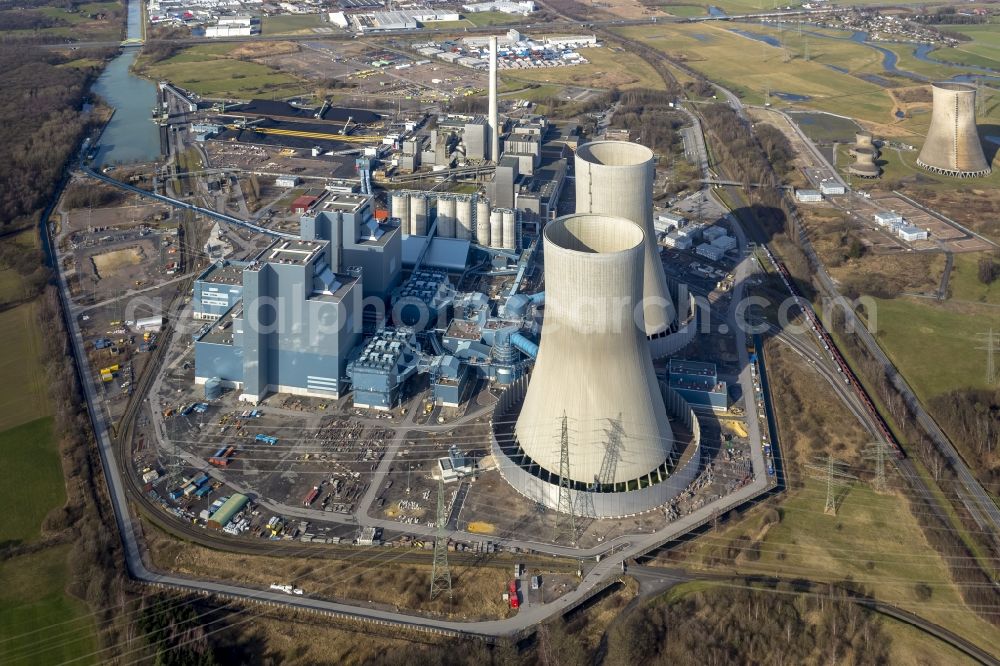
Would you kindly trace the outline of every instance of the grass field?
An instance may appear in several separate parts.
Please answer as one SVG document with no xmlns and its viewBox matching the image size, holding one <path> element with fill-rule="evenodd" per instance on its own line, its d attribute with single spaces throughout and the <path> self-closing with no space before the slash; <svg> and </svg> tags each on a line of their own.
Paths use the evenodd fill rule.
<svg viewBox="0 0 1000 666">
<path fill-rule="evenodd" d="M 94 637 L 94 624 L 83 603 L 65 594 L 69 547 L 60 546 L 0 563 L 0 662 L 8 666 L 17 665 L 34 666 L 69 662 L 83 664 L 97 663 L 92 654 L 96 648 Z"/>
<path fill-rule="evenodd" d="M 261 24 L 261 34 L 267 35 L 291 34 L 312 32 L 313 28 L 324 26 L 323 16 L 319 14 L 287 14 L 289 15 L 263 16 Z"/>
<path fill-rule="evenodd" d="M 651 66 L 636 56 L 625 52 L 604 47 L 593 47 L 579 50 L 580 54 L 590 62 L 588 64 L 570 66 L 508 71 L 503 76 L 508 82 L 513 80 L 604 89 L 615 87 L 621 89 L 642 88 L 663 89 L 663 83 Z"/>
<path fill-rule="evenodd" d="M 23 296 L 24 291 L 22 285 L 21 277 L 12 269 L 4 269 L 0 271 L 0 303 L 8 303 L 14 301 L 20 300 Z"/>
<path fill-rule="evenodd" d="M 932 52 L 931 57 L 942 60 L 970 65 L 995 69 L 1000 69 L 1000 25 L 994 24 L 982 24 L 984 25 L 954 26 L 948 26 L 949 30 L 967 35 L 973 38 L 973 42 L 964 42 L 953 48 L 941 49 Z"/>
<path fill-rule="evenodd" d="M 278 98 L 289 97 L 309 93 L 309 88 L 301 81 L 292 75 L 278 71 L 259 63 L 243 61 L 224 57 L 235 48 L 230 44 L 211 44 L 187 48 L 168 59 L 143 66 L 141 74 L 152 79 L 167 79 L 180 86 L 207 97 L 231 97 L 240 98 L 255 97 Z"/>
<path fill-rule="evenodd" d="M 36 304 L 28 303 L 0 313 L 0 336 L 4 341 L 3 352 L 0 356 L 0 376 L 4 379 L 0 385 L 0 432 L 16 426 L 48 415 L 50 408 L 39 354 L 38 331 L 36 321 Z"/>
<path fill-rule="evenodd" d="M 980 258 L 988 255 L 977 253 L 971 254 L 967 253 L 954 256 L 954 265 L 950 280 L 951 297 L 956 300 L 970 301 L 1000 305 L 1000 281 L 995 281 L 989 285 L 984 284 L 978 280 L 978 262 Z"/>
<path fill-rule="evenodd" d="M 5 519 L 0 526 L 0 543 L 29 541 L 39 536 L 41 524 L 48 511 L 65 503 L 65 490 L 59 456 L 52 430 L 53 417 L 44 417 L 0 432 L 0 459 L 4 460 L 0 468 L 0 502 L 9 509 Z"/>
<path fill-rule="evenodd" d="M 995 331 L 1000 331 L 1000 308 L 960 303 L 940 303 L 928 304 L 904 297 L 891 300 L 877 300 L 877 322 L 879 343 L 922 400 L 963 387 L 985 388 L 985 351 L 976 350 L 983 344 L 976 334 L 984 333 L 992 326 Z"/>
<path fill-rule="evenodd" d="M 723 549 L 735 538 L 744 533 L 759 543 L 760 558 L 753 562 L 740 555 L 734 565 L 716 564 L 705 568 L 773 574 L 788 578 L 801 576 L 814 580 L 838 581 L 848 578 L 865 586 L 878 598 L 912 611 L 973 641 L 994 653 L 1000 650 L 1000 633 L 968 610 L 951 581 L 943 559 L 926 543 L 904 499 L 897 495 L 879 495 L 863 484 L 853 484 L 842 501 L 835 517 L 823 513 L 825 486 L 816 480 L 804 479 L 804 488 L 789 492 L 779 510 L 781 518 L 777 524 L 763 525 L 759 513 L 747 518 L 721 532 L 704 536 L 695 544 L 690 561 L 696 565 Z M 918 583 L 928 585 L 932 591 L 931 600 L 921 600 L 915 590 Z"/>
<path fill-rule="evenodd" d="M 705 6 L 699 5 L 669 4 L 660 6 L 659 9 L 672 15 L 683 18 L 704 16 L 709 13 Z"/>
<path fill-rule="evenodd" d="M 522 23 L 530 19 L 522 16 L 490 11 L 491 12 L 471 12 L 462 14 L 465 20 L 475 26 L 481 27 L 495 25 L 502 25 Z M 431 25 L 435 27 L 439 24 L 435 23 Z"/>
<path fill-rule="evenodd" d="M 765 90 L 809 97 L 794 105 L 799 108 L 810 108 L 859 117 L 876 122 L 891 121 L 892 103 L 887 94 L 878 86 L 832 69 L 815 60 L 806 61 L 794 56 L 786 63 L 783 49 L 734 33 L 725 27 L 705 24 L 653 25 L 620 29 L 621 33 L 674 56 L 686 59 L 688 65 L 721 84 L 739 93 L 750 103 L 762 104 Z M 789 105 L 772 96 L 772 101 L 777 107 Z M 742 54 L 742 58 L 733 58 L 734 53 Z M 838 43 L 829 48 L 841 48 Z"/>
</svg>

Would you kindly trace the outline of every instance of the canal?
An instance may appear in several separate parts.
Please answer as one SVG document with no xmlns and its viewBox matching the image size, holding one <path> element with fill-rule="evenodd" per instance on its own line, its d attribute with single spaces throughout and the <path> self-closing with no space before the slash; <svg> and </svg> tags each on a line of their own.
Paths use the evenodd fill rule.
<svg viewBox="0 0 1000 666">
<path fill-rule="evenodd" d="M 92 91 L 116 110 L 102 136 L 98 148 L 96 163 L 101 165 L 122 164 L 151 161 L 160 156 L 159 128 L 151 121 L 151 112 L 157 101 L 156 84 L 131 74 L 130 69 L 141 50 L 140 46 L 126 46 L 120 55 L 110 62 L 92 87 Z M 131 39 L 139 39 L 143 36 L 142 0 L 129 0 L 127 26 L 127 36 Z"/>
</svg>

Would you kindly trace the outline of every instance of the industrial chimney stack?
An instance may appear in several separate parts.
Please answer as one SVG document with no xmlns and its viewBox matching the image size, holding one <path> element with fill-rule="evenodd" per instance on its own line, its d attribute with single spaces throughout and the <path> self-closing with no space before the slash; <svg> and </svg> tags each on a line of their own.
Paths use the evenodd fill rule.
<svg viewBox="0 0 1000 666">
<path fill-rule="evenodd" d="M 498 162 L 500 157 L 499 142 L 498 96 L 497 75 L 497 36 L 490 36 L 489 41 L 489 114 L 490 150 L 489 157 L 493 162 Z"/>
</svg>

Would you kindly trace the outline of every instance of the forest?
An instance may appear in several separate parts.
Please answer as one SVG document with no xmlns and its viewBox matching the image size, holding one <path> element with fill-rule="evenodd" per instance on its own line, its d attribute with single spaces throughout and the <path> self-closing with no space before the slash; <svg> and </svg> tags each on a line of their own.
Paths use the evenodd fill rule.
<svg viewBox="0 0 1000 666">
<path fill-rule="evenodd" d="M 89 121 L 88 117 L 80 112 L 90 83 L 99 73 L 98 67 L 60 67 L 69 57 L 31 46 L 0 44 L 0 89 L 5 93 L 0 99 L 0 126 L 5 129 L 0 147 L 0 231 L 24 227 L 32 223 L 32 216 L 45 206 L 70 156 L 78 146 Z M 97 57 L 100 62 L 104 54 L 75 52 L 74 57 Z"/>
</svg>

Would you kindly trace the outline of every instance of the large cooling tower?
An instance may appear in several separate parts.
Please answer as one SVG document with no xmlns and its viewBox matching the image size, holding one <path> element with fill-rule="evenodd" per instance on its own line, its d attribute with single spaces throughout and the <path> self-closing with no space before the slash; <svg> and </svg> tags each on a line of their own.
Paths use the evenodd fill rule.
<svg viewBox="0 0 1000 666">
<path fill-rule="evenodd" d="M 932 172 L 950 176 L 967 177 L 987 176 L 991 170 L 985 158 L 978 135 L 975 120 L 975 107 L 976 89 L 972 85 L 950 82 L 939 82 L 932 85 L 933 105 L 931 124 L 924 144 L 917 160 L 918 165 Z"/>
<path fill-rule="evenodd" d="M 640 225 L 645 233 L 643 296 L 648 301 L 644 307 L 646 336 L 662 333 L 674 323 L 675 312 L 667 287 L 655 240 L 652 218 L 652 194 L 654 173 L 653 154 L 651 150 L 638 144 L 615 141 L 597 141 L 580 146 L 577 150 L 575 161 L 576 195 L 576 213 L 595 213 L 624 217 Z"/>
<path fill-rule="evenodd" d="M 597 481 L 625 490 L 651 485 L 666 477 L 666 461 L 674 446 L 666 411 L 642 326 L 640 311 L 638 321 L 634 311 L 642 296 L 644 236 L 642 227 L 624 218 L 593 214 L 561 216 L 544 228 L 545 313 L 537 359 L 515 428 L 517 439 L 525 455 L 550 474 L 559 475 L 563 414 L 567 422 L 570 479 L 589 487 Z M 610 440 L 616 441 L 614 464 L 605 465 Z"/>
</svg>

